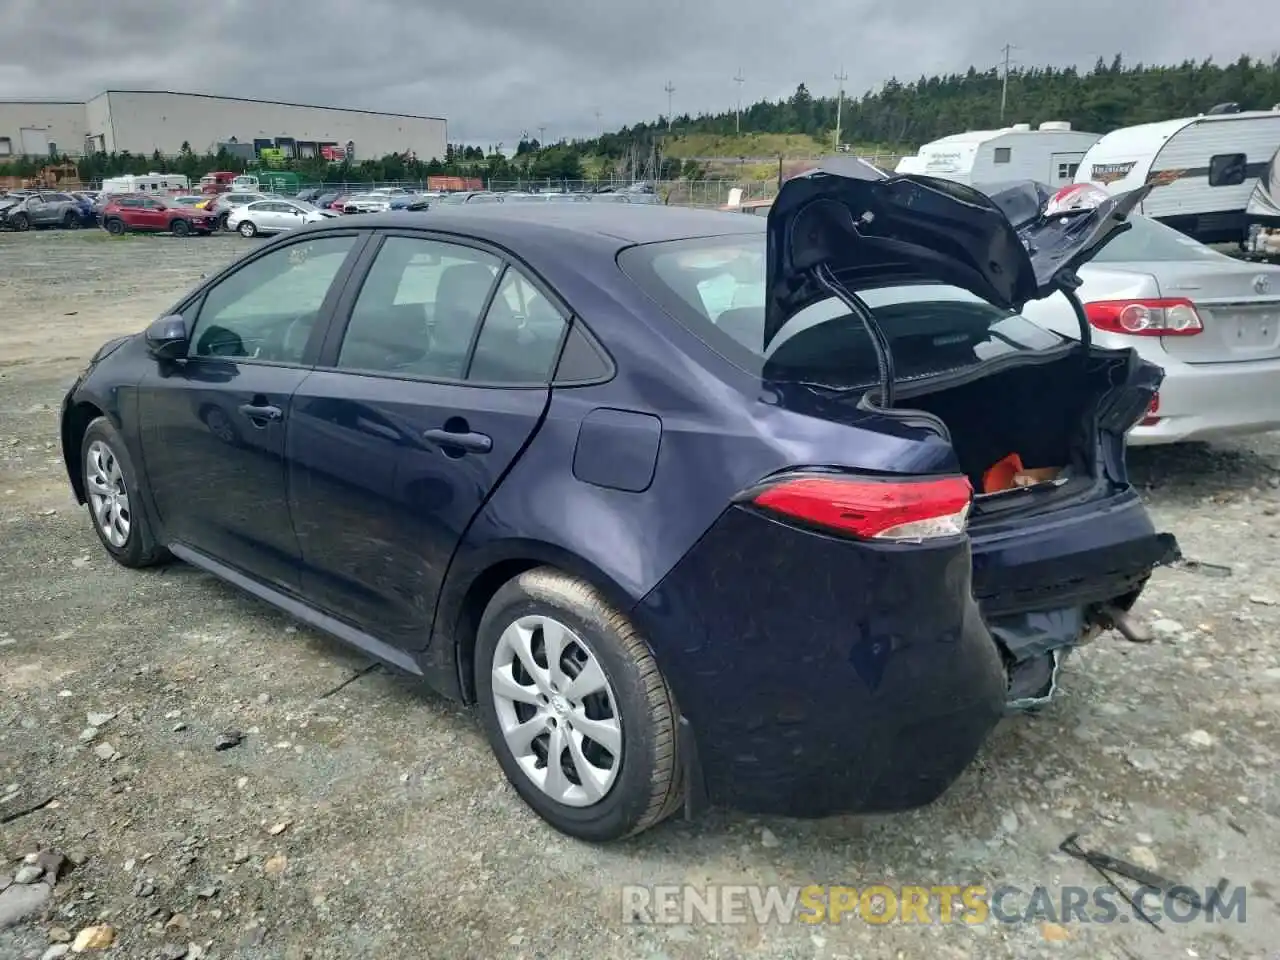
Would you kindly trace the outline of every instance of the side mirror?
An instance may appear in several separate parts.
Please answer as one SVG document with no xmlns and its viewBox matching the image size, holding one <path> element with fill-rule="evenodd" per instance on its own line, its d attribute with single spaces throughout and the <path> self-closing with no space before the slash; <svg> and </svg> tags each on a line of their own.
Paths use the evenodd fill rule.
<svg viewBox="0 0 1280 960">
<path fill-rule="evenodd" d="M 154 358 L 164 360 L 177 360 L 186 358 L 188 350 L 188 336 L 184 319 L 176 314 L 160 318 L 152 322 L 147 328 L 144 334 L 148 350 Z"/>
</svg>

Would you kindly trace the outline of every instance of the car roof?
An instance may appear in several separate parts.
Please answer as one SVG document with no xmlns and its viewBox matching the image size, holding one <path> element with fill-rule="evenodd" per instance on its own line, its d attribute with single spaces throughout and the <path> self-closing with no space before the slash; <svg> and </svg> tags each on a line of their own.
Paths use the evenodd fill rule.
<svg viewBox="0 0 1280 960">
<path fill-rule="evenodd" d="M 721 235 L 761 233 L 765 228 L 765 219 L 711 210 L 648 204 L 643 205 L 575 203 L 553 204 L 512 203 L 472 206 L 466 205 L 440 207 L 422 212 L 401 211 L 361 215 L 359 225 L 363 228 L 418 228 L 465 235 L 503 246 L 517 246 L 562 238 L 589 239 L 602 248 L 620 249 L 636 244 Z M 350 229 L 351 223 L 339 219 L 309 229 L 319 231 Z"/>
</svg>

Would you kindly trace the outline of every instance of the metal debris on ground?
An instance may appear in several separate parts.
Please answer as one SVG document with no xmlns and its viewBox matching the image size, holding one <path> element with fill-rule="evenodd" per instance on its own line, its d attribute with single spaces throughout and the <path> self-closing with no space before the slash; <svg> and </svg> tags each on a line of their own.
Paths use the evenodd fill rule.
<svg viewBox="0 0 1280 960">
<path fill-rule="evenodd" d="M 351 676 L 341 682 L 334 687 L 319 695 L 318 699 L 325 699 L 339 692 L 347 686 L 364 676 L 379 669 L 380 664 L 376 663 L 372 663 L 357 671 Z"/>
<path fill-rule="evenodd" d="M 1206 562 L 1183 557 L 1169 565 L 1171 568 L 1204 575 L 1209 577 L 1222 578 L 1231 577 L 1233 572 L 1230 566 Z"/>
<path fill-rule="evenodd" d="M 1165 877 L 1147 868 L 1096 850 L 1085 850 L 1078 842 L 1078 832 L 1074 832 L 1063 840 L 1059 847 L 1060 851 L 1089 865 L 1105 879 L 1129 904 L 1140 918 L 1159 931 L 1164 932 L 1159 924 L 1144 911 L 1137 899 L 1117 883 L 1112 873 L 1137 882 L 1141 887 L 1156 890 L 1170 898 L 1184 902 L 1198 911 L 1205 910 L 1207 906 L 1191 886 Z M 1219 894 L 1225 891 L 1228 882 L 1226 877 L 1220 879 L 1216 887 Z"/>
</svg>

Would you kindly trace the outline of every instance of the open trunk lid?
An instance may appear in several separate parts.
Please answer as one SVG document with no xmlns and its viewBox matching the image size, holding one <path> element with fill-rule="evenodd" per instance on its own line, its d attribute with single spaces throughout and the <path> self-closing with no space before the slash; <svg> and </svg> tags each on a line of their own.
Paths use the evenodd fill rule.
<svg viewBox="0 0 1280 960">
<path fill-rule="evenodd" d="M 1108 197 L 1093 207 L 1055 215 L 1044 214 L 1055 195 L 1050 187 L 1030 180 L 992 187 L 989 194 L 962 184 L 922 175 L 888 176 L 866 164 L 835 159 L 784 184 L 769 212 L 767 232 L 765 346 L 769 344 L 791 316 L 831 295 L 818 276 L 824 268 L 847 290 L 916 282 L 938 282 L 963 288 L 996 306 L 1016 311 L 1028 302 L 1076 285 L 1074 271 L 1128 225 L 1124 220 L 1150 189 L 1146 187 Z"/>
</svg>

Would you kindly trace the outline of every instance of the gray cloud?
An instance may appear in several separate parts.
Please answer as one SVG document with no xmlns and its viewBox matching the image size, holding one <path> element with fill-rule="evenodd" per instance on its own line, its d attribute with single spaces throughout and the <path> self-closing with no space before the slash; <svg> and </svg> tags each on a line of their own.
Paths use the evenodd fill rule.
<svg viewBox="0 0 1280 960">
<path fill-rule="evenodd" d="M 818 95 L 833 95 L 842 64 L 854 96 L 894 76 L 901 79 L 995 65 L 1005 42 L 1015 43 L 1014 60 L 1026 65 L 1085 65 L 1121 51 L 1128 62 L 1165 62 L 1212 57 L 1223 63 L 1243 53 L 1270 57 L 1280 50 L 1280 18 L 1266 14 L 1255 0 L 1221 0 L 1213 5 L 1193 0 L 1080 0 L 1068 6 L 1037 0 L 915 0 L 907 5 L 874 0 L 812 0 L 802 6 L 756 0 L 648 0 L 642 5 L 606 0 L 557 0 L 543 5 L 520 0 L 477 0 L 450 6 L 394 0 L 0 0 L 0 97 L 84 99 L 108 88 L 170 89 L 443 116 L 449 120 L 450 140 L 512 145 L 523 130 L 546 126 L 548 138 L 583 136 L 605 129 L 655 117 L 666 110 L 665 82 L 675 84 L 675 113 L 728 109 L 735 100 L 734 72 L 744 71 L 743 102 L 787 96 L 802 81 Z"/>
</svg>

